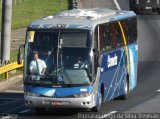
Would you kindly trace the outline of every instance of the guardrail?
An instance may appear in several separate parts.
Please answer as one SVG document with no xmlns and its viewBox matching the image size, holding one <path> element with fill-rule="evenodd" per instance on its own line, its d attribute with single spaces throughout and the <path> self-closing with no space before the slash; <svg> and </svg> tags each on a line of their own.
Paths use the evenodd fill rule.
<svg viewBox="0 0 160 119">
<path fill-rule="evenodd" d="M 8 79 L 8 75 L 9 71 L 11 71 L 15 69 L 20 68 L 24 66 L 24 60 L 23 63 L 19 65 L 17 62 L 12 63 L 4 66 L 0 67 L 0 74 L 6 73 L 5 74 L 5 79 Z"/>
</svg>

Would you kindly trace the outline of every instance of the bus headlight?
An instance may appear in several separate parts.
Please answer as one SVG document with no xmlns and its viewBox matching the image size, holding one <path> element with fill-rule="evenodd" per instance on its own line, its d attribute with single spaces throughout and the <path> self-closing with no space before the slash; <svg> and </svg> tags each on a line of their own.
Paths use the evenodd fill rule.
<svg viewBox="0 0 160 119">
<path fill-rule="evenodd" d="M 24 95 L 27 96 L 31 96 L 38 97 L 40 95 L 35 93 L 29 92 L 24 92 Z"/>
<path fill-rule="evenodd" d="M 81 98 L 90 96 L 92 93 L 81 93 L 79 94 L 74 94 L 74 97 L 77 98 Z"/>
</svg>

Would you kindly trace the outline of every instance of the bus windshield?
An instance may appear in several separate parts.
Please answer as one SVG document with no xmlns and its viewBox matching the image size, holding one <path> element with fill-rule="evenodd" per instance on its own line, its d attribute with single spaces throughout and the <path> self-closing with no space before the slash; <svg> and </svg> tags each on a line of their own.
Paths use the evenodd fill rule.
<svg viewBox="0 0 160 119">
<path fill-rule="evenodd" d="M 28 31 L 27 35 L 26 50 L 26 57 L 25 59 L 27 64 L 25 70 L 26 74 L 25 79 L 25 84 L 44 86 L 64 86 L 85 85 L 89 85 L 91 81 L 91 65 L 91 59 L 90 57 L 91 47 L 90 32 L 86 30 L 70 30 L 48 31 L 43 31 L 37 30 L 39 31 Z"/>
</svg>

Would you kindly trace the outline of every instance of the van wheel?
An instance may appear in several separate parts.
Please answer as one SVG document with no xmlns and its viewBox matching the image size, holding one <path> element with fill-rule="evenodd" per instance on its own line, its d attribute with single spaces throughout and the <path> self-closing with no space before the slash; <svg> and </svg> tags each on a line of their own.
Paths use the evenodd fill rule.
<svg viewBox="0 0 160 119">
<path fill-rule="evenodd" d="M 35 109 L 38 114 L 44 114 L 45 112 L 45 108 L 41 108 L 38 107 L 36 108 Z"/>
<path fill-rule="evenodd" d="M 128 98 L 129 92 L 129 83 L 128 78 L 125 82 L 124 87 L 124 91 L 125 93 L 119 97 L 121 98 L 119 99 L 126 100 Z"/>
<path fill-rule="evenodd" d="M 97 106 L 94 107 L 90 110 L 93 112 L 99 112 L 100 111 L 103 98 L 102 96 L 102 92 L 100 92 L 98 101 L 99 101 Z"/>
</svg>

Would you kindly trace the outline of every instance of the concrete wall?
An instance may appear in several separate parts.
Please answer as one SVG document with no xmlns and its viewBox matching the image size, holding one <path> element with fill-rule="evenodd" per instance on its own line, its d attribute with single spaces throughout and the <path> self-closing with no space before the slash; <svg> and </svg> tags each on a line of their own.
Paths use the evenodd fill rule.
<svg viewBox="0 0 160 119">
<path fill-rule="evenodd" d="M 19 49 L 18 48 L 20 44 L 24 44 L 25 40 L 26 32 L 26 28 L 22 28 L 24 29 L 12 30 L 12 35 L 11 46 L 11 50 L 15 49 Z"/>
</svg>

